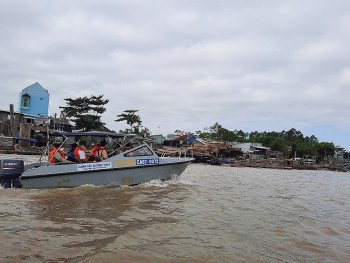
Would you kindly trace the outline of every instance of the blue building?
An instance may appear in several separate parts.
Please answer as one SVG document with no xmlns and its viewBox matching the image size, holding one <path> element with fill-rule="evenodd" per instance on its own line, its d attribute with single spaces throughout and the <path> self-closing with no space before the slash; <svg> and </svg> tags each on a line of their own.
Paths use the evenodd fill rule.
<svg viewBox="0 0 350 263">
<path fill-rule="evenodd" d="M 30 115 L 37 117 L 41 117 L 48 118 L 49 98 L 50 96 L 48 90 L 45 89 L 37 82 L 22 90 L 19 95 L 18 112 L 25 114 Z"/>
</svg>

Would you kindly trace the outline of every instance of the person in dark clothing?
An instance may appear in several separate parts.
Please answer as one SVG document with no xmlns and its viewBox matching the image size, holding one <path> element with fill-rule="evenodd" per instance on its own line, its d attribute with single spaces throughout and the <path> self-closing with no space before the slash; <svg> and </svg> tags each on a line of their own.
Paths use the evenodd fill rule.
<svg viewBox="0 0 350 263">
<path fill-rule="evenodd" d="M 68 151 L 67 160 L 68 160 L 75 163 L 81 163 L 81 161 L 77 158 L 76 157 L 74 153 L 74 152 L 78 145 L 76 143 L 72 143 L 74 144 L 71 144 L 71 148 L 69 152 Z"/>
</svg>

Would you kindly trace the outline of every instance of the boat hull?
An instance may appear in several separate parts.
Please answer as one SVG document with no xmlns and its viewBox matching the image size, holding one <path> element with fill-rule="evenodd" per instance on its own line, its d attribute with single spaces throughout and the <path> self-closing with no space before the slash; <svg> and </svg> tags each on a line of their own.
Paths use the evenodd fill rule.
<svg viewBox="0 0 350 263">
<path fill-rule="evenodd" d="M 186 168 L 192 160 L 189 160 L 152 165 L 142 166 L 120 167 L 114 167 L 97 170 L 77 171 L 77 164 L 56 166 L 57 173 L 49 172 L 45 172 L 45 169 L 49 170 L 50 166 L 38 167 L 28 174 L 25 173 L 21 178 L 22 188 L 55 188 L 74 187 L 84 185 L 93 185 L 100 186 L 107 185 L 118 186 L 139 184 L 158 179 L 161 180 L 167 180 L 171 179 L 173 175 L 180 175 Z"/>
</svg>

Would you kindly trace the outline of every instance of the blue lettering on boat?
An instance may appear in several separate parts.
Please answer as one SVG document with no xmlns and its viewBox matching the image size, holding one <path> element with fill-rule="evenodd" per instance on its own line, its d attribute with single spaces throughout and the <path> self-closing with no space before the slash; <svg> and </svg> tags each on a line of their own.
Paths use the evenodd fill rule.
<svg viewBox="0 0 350 263">
<path fill-rule="evenodd" d="M 112 168 L 112 163 L 110 162 L 100 162 L 96 163 L 85 163 L 77 164 L 77 170 L 80 171 L 96 170 L 107 169 Z"/>
<path fill-rule="evenodd" d="M 147 159 L 136 159 L 136 165 L 144 165 L 159 164 L 159 158 L 151 158 Z"/>
</svg>

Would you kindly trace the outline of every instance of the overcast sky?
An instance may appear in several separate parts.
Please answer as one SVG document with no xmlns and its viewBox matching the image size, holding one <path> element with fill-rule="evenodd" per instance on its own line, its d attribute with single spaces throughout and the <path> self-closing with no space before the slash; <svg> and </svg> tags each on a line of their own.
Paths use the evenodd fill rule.
<svg viewBox="0 0 350 263">
<path fill-rule="evenodd" d="M 8 109 L 11 102 L 17 108 L 19 91 L 38 81 L 50 94 L 49 114 L 59 113 L 59 106 L 66 106 L 64 99 L 103 94 L 109 101 L 102 119 L 108 127 L 116 131 L 127 127 L 126 123 L 115 122 L 116 116 L 127 109 L 137 109 L 145 127 L 149 128 L 153 134 L 169 134 L 178 129 L 188 132 L 203 130 L 217 122 L 229 130 L 241 129 L 246 132 L 259 131 L 280 131 L 295 128 L 307 136 L 315 135 L 321 141 L 333 142 L 350 150 L 349 100 L 350 96 L 350 0 L 228 0 L 98 0 L 59 0 L 0 0 L 0 11 L 0 109 Z"/>
</svg>

